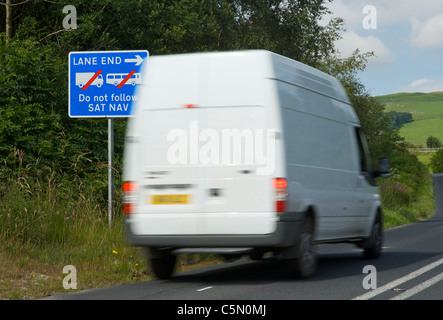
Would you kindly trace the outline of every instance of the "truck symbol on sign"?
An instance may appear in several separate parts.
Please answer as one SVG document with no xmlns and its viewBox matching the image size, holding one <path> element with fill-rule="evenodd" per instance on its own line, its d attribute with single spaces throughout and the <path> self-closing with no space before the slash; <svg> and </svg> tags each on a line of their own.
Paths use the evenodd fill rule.
<svg viewBox="0 0 443 320">
<path fill-rule="evenodd" d="M 84 87 L 87 83 L 95 74 L 96 73 L 90 72 L 92 73 L 87 72 L 89 73 L 77 73 L 75 74 L 76 78 L 76 85 L 80 87 L 80 88 Z M 100 87 L 104 84 L 103 77 L 100 73 L 97 77 L 90 85 L 94 85 L 98 87 Z"/>
<path fill-rule="evenodd" d="M 110 73 L 106 75 L 106 83 L 109 84 L 117 86 L 124 80 L 129 73 Z M 125 84 L 133 85 L 142 83 L 141 82 L 141 74 L 139 73 L 134 73 Z"/>
</svg>

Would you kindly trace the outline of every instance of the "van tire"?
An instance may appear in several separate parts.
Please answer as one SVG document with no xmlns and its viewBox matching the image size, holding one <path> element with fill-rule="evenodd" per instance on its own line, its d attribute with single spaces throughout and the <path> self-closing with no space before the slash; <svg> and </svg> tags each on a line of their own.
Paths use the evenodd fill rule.
<svg viewBox="0 0 443 320">
<path fill-rule="evenodd" d="M 308 278 L 315 274 L 317 265 L 317 251 L 315 242 L 314 237 L 314 222 L 312 217 L 308 216 L 303 220 L 302 232 L 301 232 L 297 250 L 298 252 L 298 256 L 296 259 L 292 259 L 292 263 L 291 264 L 296 278 Z"/>
<path fill-rule="evenodd" d="M 169 279 L 173 273 L 175 269 L 176 261 L 177 257 L 173 254 L 169 254 L 162 257 L 154 258 L 150 258 L 151 266 L 155 275 L 158 279 Z"/>
<path fill-rule="evenodd" d="M 382 249 L 383 243 L 382 219 L 380 214 L 378 214 L 374 222 L 371 233 L 371 237 L 368 240 L 368 245 L 364 246 L 364 257 L 367 259 L 376 259 L 380 257 Z"/>
</svg>

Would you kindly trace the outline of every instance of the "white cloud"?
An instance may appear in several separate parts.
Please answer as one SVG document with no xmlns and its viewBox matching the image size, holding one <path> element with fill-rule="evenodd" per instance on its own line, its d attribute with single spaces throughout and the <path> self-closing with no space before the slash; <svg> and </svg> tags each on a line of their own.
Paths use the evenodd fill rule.
<svg viewBox="0 0 443 320">
<path fill-rule="evenodd" d="M 400 87 L 400 92 L 422 92 L 426 93 L 439 91 L 443 91 L 443 78 L 431 79 L 427 78 L 423 78 L 414 81 L 411 83 L 405 86 Z"/>
<path fill-rule="evenodd" d="M 372 0 L 368 2 L 367 0 L 334 0 L 326 6 L 333 12 L 333 16 L 345 19 L 346 27 L 350 30 L 362 29 L 362 21 L 366 15 L 363 12 L 363 8 L 368 5 L 374 6 L 377 10 L 378 28 L 383 29 L 400 22 L 404 22 L 408 23 L 411 18 L 417 19 L 421 21 L 429 19 L 438 12 L 443 12 L 443 1 L 439 0 L 428 0 L 424 1 L 420 0 Z M 331 17 L 325 17 L 326 20 Z"/>
<path fill-rule="evenodd" d="M 364 84 L 375 89 L 374 94 L 385 94 L 389 92 L 403 91 L 410 92 L 424 92 L 443 91 L 443 67 L 439 60 L 443 47 L 443 0 L 437 0 L 336 0 L 327 3 L 327 7 L 334 13 L 322 19 L 320 23 L 325 24 L 333 17 L 340 17 L 345 20 L 344 27 L 346 31 L 342 34 L 343 39 L 336 42 L 336 47 L 344 57 L 349 56 L 357 47 L 363 52 L 374 51 L 376 57 L 369 59 L 366 71 L 362 76 L 364 80 Z M 368 5 L 374 6 L 376 10 L 377 29 L 365 28 L 363 23 L 368 15 L 362 11 Z M 408 85 L 405 81 L 411 81 Z"/>
<path fill-rule="evenodd" d="M 443 14 L 439 14 L 428 19 L 424 22 L 420 22 L 417 18 L 411 18 L 412 28 L 410 44 L 415 47 L 424 48 L 438 47 L 443 46 L 443 39 L 442 35 L 443 31 Z"/>
<path fill-rule="evenodd" d="M 351 31 L 347 31 L 342 35 L 342 39 L 338 40 L 335 44 L 337 49 L 338 49 L 343 57 L 349 57 L 356 49 L 360 49 L 360 52 L 364 53 L 367 52 L 374 52 L 375 56 L 368 59 L 368 65 L 375 66 L 381 66 L 388 65 L 394 63 L 395 59 L 393 55 L 389 50 L 383 43 L 379 38 L 372 36 L 368 36 L 364 37 L 360 36 L 356 33 Z"/>
</svg>

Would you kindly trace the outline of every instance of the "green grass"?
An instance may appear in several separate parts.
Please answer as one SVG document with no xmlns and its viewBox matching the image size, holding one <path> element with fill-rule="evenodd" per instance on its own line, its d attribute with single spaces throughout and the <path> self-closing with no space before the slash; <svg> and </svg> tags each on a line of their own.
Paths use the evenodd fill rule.
<svg viewBox="0 0 443 320">
<path fill-rule="evenodd" d="M 387 95 L 380 96 L 376 97 L 381 101 L 389 103 L 397 103 L 412 102 L 441 101 L 443 98 L 443 92 L 423 93 L 417 92 L 415 93 L 399 93 Z"/>
<path fill-rule="evenodd" d="M 124 232 L 124 222 L 122 214 L 117 214 L 112 226 L 108 225 L 105 201 L 91 189 L 87 194 L 81 187 L 76 188 L 70 183 L 65 182 L 55 183 L 31 183 L 22 178 L 17 180 L 3 181 L 0 185 L 0 244 L 0 299 L 30 299 L 43 297 L 57 293 L 70 292 L 63 288 L 63 278 L 68 275 L 62 273 L 65 265 L 74 265 L 77 271 L 77 290 L 148 280 L 153 277 L 153 273 L 140 249 L 129 245 L 126 240 Z M 187 270 L 203 264 L 220 262 L 213 256 L 197 257 L 190 255 L 184 255 L 179 258 L 178 270 Z M 118 201 L 115 209 L 120 213 Z"/>
<path fill-rule="evenodd" d="M 407 112 L 412 114 L 414 121 L 411 123 L 405 124 L 400 130 L 400 135 L 404 137 L 408 142 L 425 145 L 428 137 L 432 135 L 443 141 L 443 92 L 439 92 L 437 93 L 401 93 L 390 95 L 375 97 L 384 103 L 387 111 Z"/>
<path fill-rule="evenodd" d="M 416 144 L 422 144 L 426 146 L 426 141 L 429 136 L 433 136 L 438 138 L 439 140 L 443 142 L 443 118 L 441 119 L 437 119 L 417 120 L 410 123 L 405 124 L 399 131 L 400 135 L 404 137 L 406 141 Z"/>
<path fill-rule="evenodd" d="M 430 171 L 430 173 L 433 173 L 430 167 L 430 160 L 431 158 L 434 153 L 414 153 L 417 157 L 419 161 L 423 163 Z"/>
<path fill-rule="evenodd" d="M 388 229 L 412 223 L 421 221 L 429 218 L 433 215 L 435 207 L 435 203 L 433 193 L 433 188 L 432 181 L 430 180 L 423 185 L 420 196 L 408 206 L 384 206 L 383 212 L 384 214 L 384 228 Z"/>
<path fill-rule="evenodd" d="M 7 299 L 21 294 L 23 290 L 22 298 L 31 298 L 62 291 L 62 270 L 65 265 L 73 265 L 77 268 L 79 279 L 79 289 L 91 288 L 100 283 L 109 285 L 120 282 L 128 282 L 138 279 L 151 277 L 143 268 L 143 259 L 137 250 L 126 245 L 124 241 L 120 217 L 112 227 L 108 226 L 103 206 L 93 198 L 70 186 L 66 187 L 59 183 L 51 186 L 36 183 L 30 184 L 22 180 L 2 184 L 1 197 L 2 205 L 0 209 L 0 240 L 2 244 L 0 267 L 3 283 L 0 281 L 0 298 Z M 7 290 L 10 283 L 21 284 L 12 286 L 16 291 Z M 40 285 L 35 283 L 36 278 L 40 281 Z"/>
</svg>

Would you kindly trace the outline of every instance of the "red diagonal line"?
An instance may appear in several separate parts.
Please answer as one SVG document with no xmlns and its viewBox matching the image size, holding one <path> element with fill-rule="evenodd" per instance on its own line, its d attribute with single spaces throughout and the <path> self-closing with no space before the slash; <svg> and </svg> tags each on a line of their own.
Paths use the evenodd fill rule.
<svg viewBox="0 0 443 320">
<path fill-rule="evenodd" d="M 81 90 L 86 90 L 89 86 L 98 76 L 103 70 L 98 70 L 100 71 L 97 71 L 91 79 L 85 84 Z"/>
<path fill-rule="evenodd" d="M 123 80 L 117 87 L 117 88 L 121 88 L 130 78 L 135 72 L 136 71 L 131 71 Z"/>
</svg>

